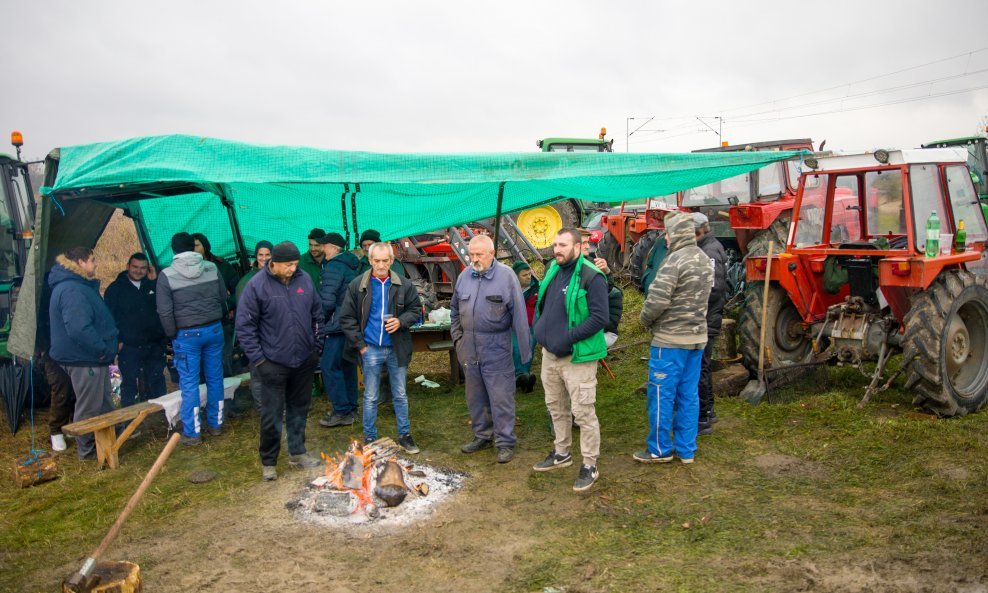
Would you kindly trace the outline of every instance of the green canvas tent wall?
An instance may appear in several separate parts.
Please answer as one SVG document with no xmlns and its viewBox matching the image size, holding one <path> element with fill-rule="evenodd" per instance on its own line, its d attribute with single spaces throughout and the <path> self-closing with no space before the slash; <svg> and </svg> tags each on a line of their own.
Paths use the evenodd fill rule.
<svg viewBox="0 0 988 593">
<path fill-rule="evenodd" d="M 38 286 L 56 254 L 69 245 L 94 246 L 114 208 L 122 208 L 135 222 L 143 246 L 159 267 L 171 262 L 170 238 L 176 231 L 204 232 L 210 239 L 215 254 L 245 261 L 248 249 L 261 239 L 277 242 L 290 239 L 305 249 L 308 230 L 316 226 L 343 234 L 353 246 L 364 228 L 375 228 L 387 240 L 484 219 L 568 198 L 614 203 L 672 193 L 738 175 L 798 154 L 784 151 L 703 154 L 577 153 L 385 154 L 282 146 L 265 146 L 183 135 L 168 135 L 62 148 L 52 152 L 47 161 L 46 184 L 21 297 L 25 301 L 14 316 L 10 352 L 25 358 L 33 353 Z"/>
</svg>

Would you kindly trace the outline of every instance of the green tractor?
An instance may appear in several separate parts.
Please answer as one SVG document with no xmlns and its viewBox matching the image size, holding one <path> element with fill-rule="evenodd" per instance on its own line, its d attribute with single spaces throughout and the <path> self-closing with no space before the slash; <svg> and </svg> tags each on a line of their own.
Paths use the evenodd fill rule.
<svg viewBox="0 0 988 593">
<path fill-rule="evenodd" d="M 979 196 L 982 212 L 988 220 L 988 139 L 984 136 L 974 136 L 934 141 L 921 145 L 925 148 L 965 147 L 968 153 L 968 165 L 974 186 Z"/>
<path fill-rule="evenodd" d="M 571 198 L 567 198 L 560 201 L 520 212 L 516 219 L 516 224 L 528 240 L 545 256 L 551 256 L 554 237 L 559 230 L 566 227 L 582 227 L 588 214 L 595 211 L 606 211 L 610 204 L 593 202 Z M 612 152 L 613 141 L 605 138 L 607 128 L 602 128 L 597 139 L 577 138 L 545 138 L 536 142 L 542 152 Z"/>
<path fill-rule="evenodd" d="M 16 131 L 11 134 L 11 141 L 16 150 L 16 157 L 0 153 L 0 358 L 10 358 L 7 347 L 12 317 L 24 272 L 28 253 L 33 236 L 36 205 L 27 163 L 20 160 L 20 148 L 23 144 L 22 134 Z"/>
</svg>

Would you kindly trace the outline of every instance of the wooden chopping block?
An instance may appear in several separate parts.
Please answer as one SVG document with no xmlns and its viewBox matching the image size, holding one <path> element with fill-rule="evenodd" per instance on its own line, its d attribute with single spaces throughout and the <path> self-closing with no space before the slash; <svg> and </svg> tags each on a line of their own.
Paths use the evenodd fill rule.
<svg viewBox="0 0 988 593">
<path fill-rule="evenodd" d="M 719 397 L 737 397 L 750 379 L 750 373 L 742 364 L 732 364 L 721 370 L 715 371 L 712 375 L 712 385 L 714 394 Z"/>
<path fill-rule="evenodd" d="M 57 456 L 51 452 L 46 452 L 36 455 L 28 456 L 15 460 L 15 482 L 21 489 L 58 478 Z"/>
<path fill-rule="evenodd" d="M 109 561 L 107 562 L 99 562 L 96 566 L 90 579 L 91 586 L 87 589 L 88 593 L 141 593 L 143 590 L 139 565 L 124 561 Z M 62 593 L 73 593 L 71 589 L 63 583 Z"/>
</svg>

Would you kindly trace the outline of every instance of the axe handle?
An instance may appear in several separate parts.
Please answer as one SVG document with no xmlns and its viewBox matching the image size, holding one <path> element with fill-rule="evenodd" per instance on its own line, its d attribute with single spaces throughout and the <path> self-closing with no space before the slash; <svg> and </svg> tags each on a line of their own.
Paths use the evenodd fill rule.
<svg viewBox="0 0 988 593">
<path fill-rule="evenodd" d="M 182 436 L 176 431 L 167 443 L 164 449 L 159 455 L 154 464 L 148 472 L 135 493 L 131 497 L 124 509 L 98 547 L 88 558 L 95 561 L 103 554 L 133 510 L 179 441 Z"/>
</svg>

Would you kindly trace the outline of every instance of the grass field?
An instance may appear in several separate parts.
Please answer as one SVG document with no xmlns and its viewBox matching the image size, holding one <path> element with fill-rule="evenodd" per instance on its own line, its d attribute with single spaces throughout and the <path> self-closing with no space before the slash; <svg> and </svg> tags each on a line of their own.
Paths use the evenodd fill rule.
<svg viewBox="0 0 988 593">
<path fill-rule="evenodd" d="M 835 369 L 770 396 L 773 403 L 753 407 L 733 399 L 719 398 L 716 434 L 701 438 L 695 465 L 642 466 L 630 459 L 645 437 L 645 401 L 633 391 L 644 379 L 643 346 L 630 348 L 611 358 L 616 380 L 599 373 L 598 412 L 602 427 L 601 481 L 586 496 L 571 491 L 576 469 L 538 475 L 529 469 L 552 447 L 541 391 L 517 397 L 519 456 L 509 465 L 497 466 L 489 451 L 466 457 L 457 451 L 470 437 L 462 387 L 449 387 L 442 353 L 415 357 L 409 377 L 424 373 L 444 385 L 435 390 L 409 385 L 413 431 L 423 450 L 417 461 L 466 471 L 471 477 L 466 488 L 420 525 L 373 537 L 331 532 L 295 523 L 283 506 L 303 478 L 286 470 L 278 483 L 260 483 L 256 415 L 241 393 L 242 415 L 231 421 L 225 434 L 196 449 L 178 448 L 107 555 L 140 563 L 148 591 L 394 590 L 420 591 L 987 591 L 988 581 L 988 413 L 941 421 L 913 410 L 909 393 L 893 388 L 860 411 L 855 406 L 868 381 L 854 370 Z M 120 470 L 96 471 L 91 463 L 76 460 L 73 447 L 61 459 L 59 480 L 28 489 L 15 489 L 10 480 L 0 481 L 0 591 L 51 591 L 102 538 L 162 447 L 167 432 L 159 419 L 124 449 Z M 336 452 L 360 434 L 359 427 L 325 430 L 316 423 L 328 404 L 320 397 L 309 416 L 309 449 Z M 0 455 L 8 467 L 30 448 L 30 426 L 0 437 Z M 636 322 L 642 298 L 628 290 L 621 343 L 645 338 Z M 218 479 L 200 486 L 185 481 L 190 472 L 202 467 L 218 472 Z M 38 444 L 47 447 L 46 412 L 40 409 L 35 417 Z M 384 409 L 380 422 L 382 435 L 394 436 L 394 415 Z"/>
</svg>

